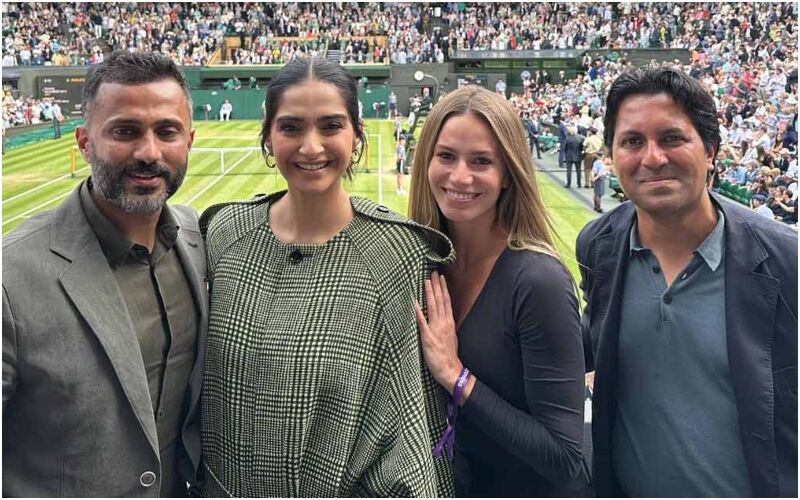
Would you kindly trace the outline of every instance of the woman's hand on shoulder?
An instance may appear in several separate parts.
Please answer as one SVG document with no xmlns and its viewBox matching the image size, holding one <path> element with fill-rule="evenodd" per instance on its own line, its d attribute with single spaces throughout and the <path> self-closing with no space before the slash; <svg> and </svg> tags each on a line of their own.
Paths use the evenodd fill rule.
<svg viewBox="0 0 800 500">
<path fill-rule="evenodd" d="M 463 366 L 458 357 L 458 345 L 455 325 L 450 298 L 445 278 L 434 271 L 429 279 L 425 281 L 425 295 L 427 306 L 428 317 L 426 318 L 420 305 L 415 303 L 416 316 L 419 327 L 424 360 L 434 379 L 451 392 Z"/>
</svg>

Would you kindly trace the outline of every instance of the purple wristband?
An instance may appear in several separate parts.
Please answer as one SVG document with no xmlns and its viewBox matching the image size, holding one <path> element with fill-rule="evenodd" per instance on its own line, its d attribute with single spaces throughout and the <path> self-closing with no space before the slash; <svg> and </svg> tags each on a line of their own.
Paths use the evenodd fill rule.
<svg viewBox="0 0 800 500">
<path fill-rule="evenodd" d="M 452 400 L 457 408 L 471 373 L 467 367 L 463 367 L 456 382 L 454 386 L 453 391 Z"/>
<path fill-rule="evenodd" d="M 447 418 L 448 424 L 443 434 L 434 447 L 433 454 L 435 458 L 439 458 L 443 450 L 446 450 L 448 458 L 452 463 L 454 456 L 454 436 L 456 416 L 457 416 L 458 402 L 461 398 L 468 381 L 471 374 L 468 368 L 463 367 L 455 384 L 453 390 L 453 395 L 449 400 L 447 406 Z"/>
</svg>

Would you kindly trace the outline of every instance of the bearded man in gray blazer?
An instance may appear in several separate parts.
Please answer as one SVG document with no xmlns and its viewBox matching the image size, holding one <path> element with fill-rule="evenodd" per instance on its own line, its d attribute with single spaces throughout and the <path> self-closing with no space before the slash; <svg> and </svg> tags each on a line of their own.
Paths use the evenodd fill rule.
<svg viewBox="0 0 800 500">
<path fill-rule="evenodd" d="M 89 70 L 85 84 L 83 107 L 86 123 L 75 131 L 77 145 L 93 171 L 59 207 L 27 220 L 3 240 L 2 314 L 3 362 L 3 492 L 5 496 L 137 497 L 186 496 L 199 462 L 199 424 L 197 416 L 207 309 L 206 262 L 196 213 L 187 207 L 168 207 L 165 202 L 183 182 L 193 137 L 190 95 L 184 78 L 170 59 L 157 54 L 119 52 Z"/>
</svg>

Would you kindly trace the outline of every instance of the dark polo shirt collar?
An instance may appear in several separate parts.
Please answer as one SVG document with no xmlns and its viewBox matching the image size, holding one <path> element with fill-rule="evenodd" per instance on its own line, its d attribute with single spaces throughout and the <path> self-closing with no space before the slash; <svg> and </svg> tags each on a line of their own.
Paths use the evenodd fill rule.
<svg viewBox="0 0 800 500">
<path fill-rule="evenodd" d="M 91 196 L 90 191 L 92 187 L 91 177 L 80 187 L 80 198 L 83 209 L 89 223 L 96 235 L 103 251 L 110 265 L 115 268 L 123 264 L 127 256 L 133 251 L 137 253 L 146 252 L 145 248 L 130 241 L 101 213 Z M 165 204 L 162 209 L 157 226 L 157 236 L 163 247 L 163 251 L 167 251 L 176 243 L 179 227 L 178 222 L 170 208 Z"/>
</svg>

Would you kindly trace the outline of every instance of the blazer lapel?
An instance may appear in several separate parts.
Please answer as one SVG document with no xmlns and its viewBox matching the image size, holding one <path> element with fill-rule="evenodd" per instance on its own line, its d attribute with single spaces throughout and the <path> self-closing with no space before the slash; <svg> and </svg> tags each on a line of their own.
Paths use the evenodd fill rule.
<svg viewBox="0 0 800 500">
<path fill-rule="evenodd" d="M 620 220 L 616 221 L 605 234 L 598 237 L 595 244 L 592 262 L 599 263 L 593 274 L 594 290 L 591 299 L 597 304 L 606 304 L 604 311 L 599 311 L 595 320 L 600 322 L 593 342 L 597 343 L 595 354 L 595 391 L 593 395 L 593 416 L 592 431 L 595 454 L 594 466 L 596 473 L 597 490 L 600 496 L 619 496 L 611 463 L 611 431 L 616 412 L 616 405 L 613 395 L 613 389 L 617 383 L 618 358 L 619 319 L 625 271 L 627 266 L 630 229 L 634 220 L 634 213 L 632 207 L 629 214 L 621 214 Z"/>
<path fill-rule="evenodd" d="M 606 382 L 615 383 L 617 365 L 618 347 L 619 319 L 625 272 L 627 266 L 630 228 L 635 221 L 632 210 L 630 215 L 619 220 L 611 230 L 597 239 L 593 261 L 602 263 L 595 271 L 595 287 L 599 287 L 597 296 L 598 302 L 606 304 L 605 309 L 599 316 L 601 322 L 597 338 L 598 345 L 597 352 L 603 366 L 606 377 L 614 377 Z M 608 386 L 604 383 L 597 385 Z"/>
<path fill-rule="evenodd" d="M 78 195 L 79 187 L 58 211 L 53 221 L 51 250 L 72 262 L 59 278 L 65 292 L 69 296 L 79 313 L 89 326 L 107 355 L 124 393 L 132 408 L 155 453 L 158 453 L 156 428 L 147 378 L 141 357 L 139 344 L 120 290 L 100 246 L 83 213 Z"/>
<path fill-rule="evenodd" d="M 756 272 L 756 268 L 768 257 L 767 251 L 754 236 L 747 222 L 732 210 L 726 210 L 726 245 L 725 292 L 726 332 L 730 370 L 738 411 L 741 437 L 752 486 L 759 496 L 778 496 L 777 471 L 777 453 L 774 436 L 774 389 L 772 373 L 772 335 L 779 294 L 779 282 L 774 278 Z"/>
<path fill-rule="evenodd" d="M 208 296 L 205 247 L 200 232 L 196 228 L 192 229 L 178 209 L 174 209 L 174 213 L 179 218 L 181 227 L 176 244 L 176 249 L 181 263 L 184 268 L 199 314 L 199 325 L 196 356 L 195 364 L 190 375 L 189 386 L 189 408 L 183 426 L 184 437 L 183 444 L 196 471 L 198 469 L 201 450 L 200 445 L 199 426 L 195 425 L 198 421 L 196 414 L 198 412 L 204 365 L 205 344 L 207 332 L 208 312 Z"/>
<path fill-rule="evenodd" d="M 176 247 L 179 258 L 186 271 L 187 279 L 200 315 L 201 323 L 200 333 L 205 334 L 205 322 L 208 312 L 208 296 L 205 263 L 205 252 L 203 242 L 199 233 L 181 231 L 176 242 Z M 200 338 L 197 340 L 204 340 L 204 338 Z"/>
</svg>

